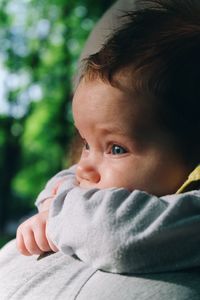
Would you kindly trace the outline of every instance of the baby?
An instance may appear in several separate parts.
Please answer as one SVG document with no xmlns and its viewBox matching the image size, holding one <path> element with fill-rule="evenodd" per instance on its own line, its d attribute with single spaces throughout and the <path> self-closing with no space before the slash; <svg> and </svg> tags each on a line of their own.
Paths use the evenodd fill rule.
<svg viewBox="0 0 200 300">
<path fill-rule="evenodd" d="M 17 233 L 17 246 L 20 252 L 25 255 L 40 254 L 44 252 L 60 250 L 68 254 L 75 254 L 81 259 L 90 263 L 96 267 L 115 272 L 123 272 L 128 270 L 141 271 L 142 260 L 141 256 L 149 236 L 157 241 L 153 248 L 167 245 L 163 242 L 167 228 L 175 226 L 173 232 L 167 232 L 168 250 L 170 237 L 172 243 L 181 243 L 186 237 L 178 237 L 180 227 L 176 228 L 177 221 L 182 220 L 183 232 L 186 218 L 192 220 L 196 203 L 200 203 L 200 193 L 198 189 L 181 194 L 175 194 L 184 183 L 193 169 L 199 164 L 200 145 L 198 139 L 200 124 L 199 112 L 200 108 L 200 87 L 199 83 L 200 73 L 200 37 L 199 6 L 195 7 L 196 1 L 149 1 L 139 1 L 137 10 L 130 13 L 124 26 L 111 36 L 99 52 L 90 56 L 85 62 L 83 73 L 73 99 L 73 111 L 74 123 L 83 141 L 81 158 L 75 167 L 60 173 L 51 180 L 36 202 L 40 212 L 19 226 Z M 135 254 L 135 261 L 119 262 L 127 245 Z M 150 264 L 145 266 L 146 270 L 158 271 L 162 261 L 161 257 L 156 265 L 155 252 Z M 174 245 L 176 251 L 170 254 L 176 258 L 181 250 Z M 176 268 L 187 267 L 187 262 L 182 260 Z M 195 180 L 199 181 L 199 168 L 195 172 Z M 173 264 L 173 260 L 166 267 L 167 271 Z M 135 236 L 140 243 L 135 246 Z M 108 256 L 113 263 L 108 266 Z M 134 263 L 138 266 L 133 268 Z"/>
</svg>

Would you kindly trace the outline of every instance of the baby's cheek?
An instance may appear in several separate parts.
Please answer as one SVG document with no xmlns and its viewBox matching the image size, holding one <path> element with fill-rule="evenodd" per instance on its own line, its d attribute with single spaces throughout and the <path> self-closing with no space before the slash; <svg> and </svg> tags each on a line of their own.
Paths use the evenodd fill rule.
<svg viewBox="0 0 200 300">
<path fill-rule="evenodd" d="M 101 187 L 99 188 L 107 188 L 118 187 L 130 188 L 130 182 L 128 174 L 121 168 L 117 168 L 112 167 L 114 168 L 108 168 L 102 173 L 105 174 L 101 177 L 101 181 L 100 183 Z"/>
</svg>

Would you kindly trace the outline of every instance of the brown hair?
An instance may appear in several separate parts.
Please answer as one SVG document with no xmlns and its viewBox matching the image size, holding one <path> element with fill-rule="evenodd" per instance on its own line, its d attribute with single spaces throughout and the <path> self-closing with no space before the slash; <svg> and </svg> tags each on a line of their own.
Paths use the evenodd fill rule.
<svg viewBox="0 0 200 300">
<path fill-rule="evenodd" d="M 120 86 L 117 76 L 121 72 L 127 76 L 131 90 L 143 99 L 150 102 L 156 112 L 157 126 L 168 133 L 176 142 L 176 146 L 181 155 L 187 162 L 195 165 L 199 163 L 200 149 L 199 137 L 200 127 L 200 11 L 200 0 L 139 0 L 136 5 L 136 10 L 123 17 L 127 19 L 125 24 L 110 37 L 100 51 L 90 56 L 85 62 L 83 73 L 84 77 L 90 80 L 98 78 L 109 83 L 114 86 Z"/>
</svg>

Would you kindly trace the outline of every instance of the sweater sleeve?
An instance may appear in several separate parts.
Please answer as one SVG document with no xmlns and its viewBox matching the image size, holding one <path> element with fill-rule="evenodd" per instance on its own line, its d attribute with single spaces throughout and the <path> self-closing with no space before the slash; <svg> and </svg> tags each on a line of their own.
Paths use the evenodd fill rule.
<svg viewBox="0 0 200 300">
<path fill-rule="evenodd" d="M 59 250 L 66 254 L 75 254 L 78 258 L 92 266 L 105 271 L 117 273 L 141 273 L 162 272 L 183 269 L 200 265 L 200 254 L 199 250 L 200 240 L 199 230 L 200 226 L 200 191 L 193 191 L 178 195 L 171 195 L 160 198 L 137 190 L 130 192 L 122 188 L 114 188 L 102 190 L 94 189 L 89 190 L 76 187 L 67 192 L 63 191 L 52 204 L 50 210 L 50 215 L 47 227 L 48 234 Z"/>
<path fill-rule="evenodd" d="M 35 202 L 36 207 L 39 209 L 39 206 L 47 199 L 52 197 L 52 192 L 56 185 L 60 182 L 62 182 L 61 183 L 57 191 L 57 195 L 58 195 L 64 191 L 66 192 L 75 187 L 76 185 L 75 173 L 76 165 L 75 165 L 67 169 L 62 171 L 58 173 L 49 180 L 46 185 L 44 189 L 44 190 L 41 191 L 37 198 Z"/>
</svg>

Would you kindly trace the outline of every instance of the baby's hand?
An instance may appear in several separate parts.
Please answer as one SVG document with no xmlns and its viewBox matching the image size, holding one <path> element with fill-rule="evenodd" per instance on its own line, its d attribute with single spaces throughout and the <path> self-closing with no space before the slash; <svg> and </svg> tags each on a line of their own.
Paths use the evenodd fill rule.
<svg viewBox="0 0 200 300">
<path fill-rule="evenodd" d="M 58 250 L 54 244 L 53 244 L 47 236 L 46 231 L 46 226 L 48 215 L 48 211 L 43 211 L 39 213 L 30 218 L 24 222 L 18 227 L 16 239 L 17 241 L 17 247 L 19 251 L 22 254 L 27 256 L 34 255 L 34 254 L 39 255 L 43 253 L 44 252 L 52 251 L 57 252 Z"/>
<path fill-rule="evenodd" d="M 57 194 L 59 188 L 64 181 L 65 183 L 66 178 L 63 178 L 59 180 L 52 189 L 51 192 L 51 196 L 43 201 L 40 205 L 38 209 L 39 209 L 39 212 L 43 212 L 44 211 L 49 210 L 51 204 Z"/>
</svg>

